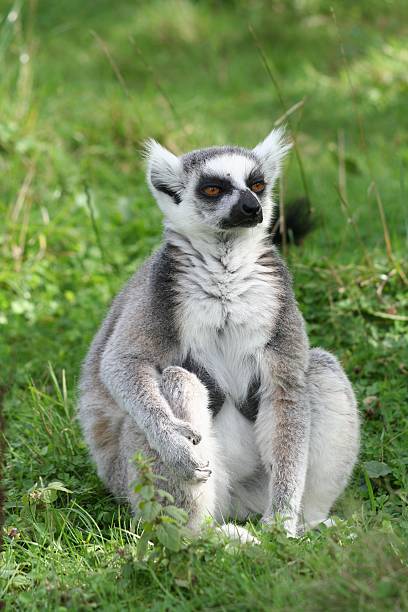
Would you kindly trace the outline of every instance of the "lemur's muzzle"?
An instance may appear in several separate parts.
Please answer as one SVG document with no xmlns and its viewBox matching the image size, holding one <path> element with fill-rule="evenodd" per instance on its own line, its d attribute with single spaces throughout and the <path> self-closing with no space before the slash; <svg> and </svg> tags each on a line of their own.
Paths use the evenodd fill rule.
<svg viewBox="0 0 408 612">
<path fill-rule="evenodd" d="M 236 204 L 231 209 L 230 216 L 222 221 L 222 227 L 226 229 L 234 227 L 252 227 L 262 222 L 263 218 L 262 208 L 256 196 L 250 190 L 242 191 Z"/>
</svg>

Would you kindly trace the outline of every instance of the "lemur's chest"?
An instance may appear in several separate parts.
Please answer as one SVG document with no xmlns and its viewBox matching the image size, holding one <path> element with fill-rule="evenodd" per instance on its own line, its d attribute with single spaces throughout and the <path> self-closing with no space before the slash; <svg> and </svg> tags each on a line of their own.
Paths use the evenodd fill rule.
<svg viewBox="0 0 408 612">
<path fill-rule="evenodd" d="M 204 266 L 198 266 L 181 277 L 179 293 L 179 319 L 182 353 L 185 360 L 190 363 L 190 370 L 201 370 L 201 378 L 208 377 L 210 391 L 214 392 L 214 386 L 222 393 L 231 397 L 238 405 L 242 405 L 255 393 L 259 378 L 264 348 L 270 337 L 277 308 L 277 293 L 271 276 L 260 263 L 243 264 L 235 268 L 231 266 L 221 266 L 210 269 Z"/>
</svg>

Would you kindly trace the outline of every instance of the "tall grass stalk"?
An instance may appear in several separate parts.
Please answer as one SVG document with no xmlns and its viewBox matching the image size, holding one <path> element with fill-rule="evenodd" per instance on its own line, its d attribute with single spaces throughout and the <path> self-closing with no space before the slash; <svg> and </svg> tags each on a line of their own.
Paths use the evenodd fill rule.
<svg viewBox="0 0 408 612">
<path fill-rule="evenodd" d="M 259 39 L 254 29 L 251 24 L 248 24 L 248 28 L 253 40 L 266 72 L 270 79 L 276 91 L 283 112 L 286 117 L 290 130 L 296 157 L 303 186 L 307 201 L 309 212 L 311 212 L 312 202 L 306 174 L 303 163 L 298 144 L 296 131 L 293 128 L 291 118 L 293 112 L 293 106 L 289 107 L 285 101 L 279 82 L 273 71 L 269 61 L 266 55 Z M 298 104 L 297 108 L 301 108 L 303 105 Z"/>
<path fill-rule="evenodd" d="M 337 34 L 340 51 L 343 64 L 350 90 L 352 103 L 360 138 L 360 143 L 365 157 L 368 170 L 370 175 L 371 183 L 369 189 L 369 193 L 374 193 L 375 198 L 382 225 L 384 242 L 388 259 L 394 266 L 396 261 L 393 252 L 391 240 L 382 200 L 374 174 L 371 160 L 367 143 L 366 132 L 362 115 L 357 99 L 356 91 L 353 84 L 349 63 L 345 51 L 343 39 L 334 8 L 332 6 L 331 11 Z"/>
</svg>

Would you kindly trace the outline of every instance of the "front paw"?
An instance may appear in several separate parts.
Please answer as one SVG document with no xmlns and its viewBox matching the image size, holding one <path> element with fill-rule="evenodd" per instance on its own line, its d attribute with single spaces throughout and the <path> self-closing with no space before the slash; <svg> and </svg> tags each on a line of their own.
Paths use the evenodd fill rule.
<svg viewBox="0 0 408 612">
<path fill-rule="evenodd" d="M 173 423 L 173 427 L 175 435 L 179 434 L 188 440 L 194 445 L 198 445 L 201 441 L 201 434 L 191 426 L 191 424 L 186 421 L 179 419 L 175 419 Z"/>
<path fill-rule="evenodd" d="M 206 462 L 196 456 L 194 450 L 194 446 L 201 437 L 191 429 L 186 431 L 185 426 L 189 424 L 183 424 L 182 428 L 176 423 L 172 432 L 167 432 L 160 442 L 159 454 L 171 473 L 171 476 L 182 481 L 200 483 L 205 482 L 210 476 L 212 472 L 209 466 L 209 461 Z"/>
<path fill-rule="evenodd" d="M 209 462 L 202 462 L 191 452 L 192 450 L 190 444 L 180 441 L 180 443 L 174 445 L 173 450 L 172 457 L 169 462 L 174 472 L 181 480 L 191 482 L 199 483 L 206 482 L 211 475 L 212 471 L 209 467 Z"/>
</svg>

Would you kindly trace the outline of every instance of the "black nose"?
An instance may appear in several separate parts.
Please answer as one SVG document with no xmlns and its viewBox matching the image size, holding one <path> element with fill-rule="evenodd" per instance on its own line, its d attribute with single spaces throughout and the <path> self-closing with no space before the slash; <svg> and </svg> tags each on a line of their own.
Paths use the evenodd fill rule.
<svg viewBox="0 0 408 612">
<path fill-rule="evenodd" d="M 261 209 L 261 207 L 255 195 L 248 191 L 244 191 L 241 195 L 238 202 L 240 209 L 245 216 L 250 217 L 254 217 L 258 215 Z"/>
<path fill-rule="evenodd" d="M 263 216 L 262 209 L 255 195 L 249 191 L 241 191 L 238 201 L 234 204 L 229 213 L 228 217 L 221 221 L 220 226 L 224 229 L 236 227 L 253 227 L 263 221 Z"/>
</svg>

